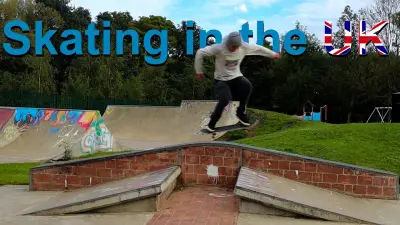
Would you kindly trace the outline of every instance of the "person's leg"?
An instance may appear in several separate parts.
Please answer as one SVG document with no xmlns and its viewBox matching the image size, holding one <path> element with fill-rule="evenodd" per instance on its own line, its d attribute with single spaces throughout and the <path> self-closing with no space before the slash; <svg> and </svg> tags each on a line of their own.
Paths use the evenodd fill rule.
<svg viewBox="0 0 400 225">
<path fill-rule="evenodd" d="M 249 121 L 246 114 L 246 108 L 247 104 L 252 92 L 252 84 L 246 77 L 242 76 L 232 80 L 232 88 L 231 90 L 233 98 L 233 101 L 239 101 L 240 103 L 237 109 L 237 113 L 236 113 L 239 120 L 243 125 L 248 126 L 250 125 Z"/>
<path fill-rule="evenodd" d="M 216 123 L 218 122 L 221 117 L 225 107 L 227 106 L 232 99 L 230 88 L 228 83 L 224 81 L 216 81 L 215 84 L 215 90 L 219 98 L 219 100 L 210 118 L 210 122 L 206 128 L 210 131 L 214 131 Z"/>
</svg>

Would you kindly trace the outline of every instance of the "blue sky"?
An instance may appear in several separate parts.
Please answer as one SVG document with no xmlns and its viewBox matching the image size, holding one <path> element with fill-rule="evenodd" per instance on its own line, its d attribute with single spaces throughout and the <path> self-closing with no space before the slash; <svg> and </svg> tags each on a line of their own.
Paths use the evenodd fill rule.
<svg viewBox="0 0 400 225">
<path fill-rule="evenodd" d="M 240 30 L 243 23 L 248 22 L 255 35 L 250 41 L 256 43 L 256 21 L 264 21 L 264 26 L 265 30 L 270 29 L 276 30 L 280 33 L 285 33 L 293 28 L 296 20 L 307 27 L 309 32 L 314 33 L 322 40 L 324 33 L 324 20 L 332 20 L 335 24 L 346 4 L 349 5 L 356 11 L 372 3 L 373 0 L 355 1 L 357 0 L 252 0 L 143 0 L 72 0 L 71 4 L 77 6 L 82 6 L 89 9 L 94 18 L 99 12 L 110 11 L 129 11 L 135 19 L 139 16 L 158 15 L 164 16 L 178 24 L 183 20 L 194 20 L 204 29 L 208 30 L 213 29 L 217 29 L 224 35 L 234 30 Z"/>
</svg>

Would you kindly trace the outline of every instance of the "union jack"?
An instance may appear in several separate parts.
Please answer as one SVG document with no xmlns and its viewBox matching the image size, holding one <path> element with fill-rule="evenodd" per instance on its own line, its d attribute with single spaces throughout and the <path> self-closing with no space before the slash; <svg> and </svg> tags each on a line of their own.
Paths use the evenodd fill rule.
<svg viewBox="0 0 400 225">
<path fill-rule="evenodd" d="M 330 21 L 325 21 L 325 35 L 324 40 L 325 38 L 324 44 L 326 51 L 331 55 L 347 55 L 351 50 L 352 41 L 351 26 L 351 22 L 349 21 L 345 21 L 344 24 L 344 30 L 345 34 L 344 39 L 344 47 L 340 48 L 334 48 L 332 44 L 332 22 Z"/>
<path fill-rule="evenodd" d="M 362 20 L 363 21 L 359 21 L 358 47 L 359 51 L 359 55 L 366 55 L 366 47 L 370 41 L 371 42 L 372 42 L 380 55 L 388 55 L 388 52 L 384 45 L 382 41 L 377 35 L 388 23 L 388 21 L 384 20 L 380 22 L 375 24 L 371 29 L 370 31 L 365 31 L 367 30 L 366 25 L 366 21 Z"/>
</svg>

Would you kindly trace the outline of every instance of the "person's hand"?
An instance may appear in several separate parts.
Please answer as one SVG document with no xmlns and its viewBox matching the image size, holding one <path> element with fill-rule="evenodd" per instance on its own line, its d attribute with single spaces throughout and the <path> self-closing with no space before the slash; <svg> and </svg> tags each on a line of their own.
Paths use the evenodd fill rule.
<svg viewBox="0 0 400 225">
<path fill-rule="evenodd" d="M 273 54 L 272 59 L 278 59 L 282 56 L 278 53 L 274 53 L 274 56 Z"/>
<path fill-rule="evenodd" d="M 204 79 L 205 75 L 204 77 L 204 74 L 196 74 L 196 79 L 200 80 Z"/>
</svg>

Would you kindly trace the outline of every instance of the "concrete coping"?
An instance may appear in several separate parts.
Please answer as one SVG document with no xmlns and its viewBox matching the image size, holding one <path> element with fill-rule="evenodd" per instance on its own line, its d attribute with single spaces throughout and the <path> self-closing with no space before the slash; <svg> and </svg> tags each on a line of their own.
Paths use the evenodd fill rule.
<svg viewBox="0 0 400 225">
<path fill-rule="evenodd" d="M 111 155 L 106 156 L 102 156 L 84 159 L 78 159 L 65 162 L 58 162 L 45 164 L 34 167 L 30 169 L 30 171 L 41 170 L 41 169 L 58 167 L 61 166 L 71 166 L 79 164 L 89 163 L 107 160 L 118 159 L 129 157 L 142 155 L 146 154 L 157 153 L 168 151 L 173 151 L 191 147 L 222 147 L 242 149 L 248 150 L 260 153 L 272 154 L 273 155 L 290 157 L 297 158 L 302 160 L 322 163 L 334 166 L 338 166 L 350 169 L 373 173 L 379 174 L 383 175 L 394 176 L 398 177 L 398 175 L 392 172 L 376 169 L 353 165 L 345 163 L 332 161 L 300 155 L 298 154 L 284 152 L 271 149 L 262 148 L 253 146 L 228 142 L 213 141 L 211 142 L 195 142 L 178 144 L 155 148 L 149 150 L 145 150 L 133 152 L 119 153 Z"/>
</svg>

